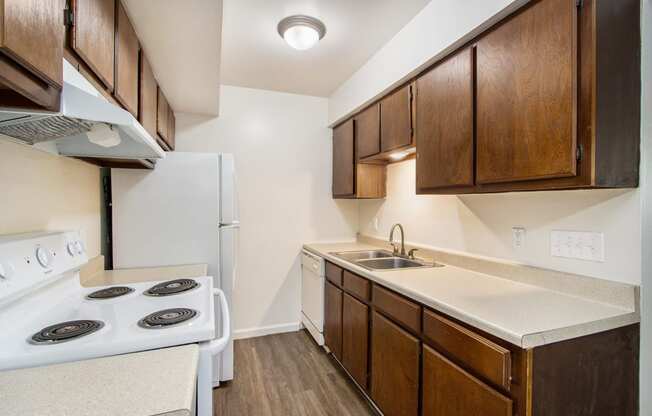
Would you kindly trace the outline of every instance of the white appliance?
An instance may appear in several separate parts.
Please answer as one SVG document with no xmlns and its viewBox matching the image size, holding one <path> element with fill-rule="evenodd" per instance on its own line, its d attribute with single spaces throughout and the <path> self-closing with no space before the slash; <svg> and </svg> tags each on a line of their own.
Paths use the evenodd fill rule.
<svg viewBox="0 0 652 416">
<path fill-rule="evenodd" d="M 325 263 L 324 259 L 306 250 L 302 250 L 302 269 L 302 322 L 304 326 L 315 340 L 319 346 L 324 345 L 323 327 L 324 323 L 324 301 L 325 279 Z"/>
<path fill-rule="evenodd" d="M 160 159 L 165 157 L 165 152 L 142 126 L 131 113 L 109 102 L 70 64 L 64 59 L 63 64 L 63 86 L 59 113 L 36 112 L 10 108 L 0 108 L 0 133 L 23 143 L 34 145 L 54 141 L 57 152 L 62 155 L 80 157 L 134 159 Z"/>
<path fill-rule="evenodd" d="M 0 326 L 3 330 L 0 346 L 0 371 L 74 361 L 194 343 L 198 343 L 200 350 L 197 385 L 197 415 L 212 416 L 212 356 L 225 347 L 230 337 L 229 312 L 227 303 L 221 290 L 213 288 L 212 277 L 141 283 L 115 287 L 85 288 L 80 285 L 78 269 L 88 261 L 78 232 L 64 232 L 0 237 Z M 215 340 L 215 317 L 214 310 L 218 306 L 223 318 L 224 335 Z"/>
<path fill-rule="evenodd" d="M 209 274 L 215 276 L 215 287 L 222 289 L 231 304 L 236 268 L 239 223 L 233 155 L 226 154 L 190 153 L 174 152 L 158 163 L 154 171 L 113 169 L 111 176 L 114 267 L 119 268 L 148 267 L 200 263 L 208 264 Z M 214 373 L 213 386 L 233 378 L 233 345 L 231 341 L 222 354 L 214 358 Z M 216 322 L 222 321 L 217 315 Z"/>
</svg>

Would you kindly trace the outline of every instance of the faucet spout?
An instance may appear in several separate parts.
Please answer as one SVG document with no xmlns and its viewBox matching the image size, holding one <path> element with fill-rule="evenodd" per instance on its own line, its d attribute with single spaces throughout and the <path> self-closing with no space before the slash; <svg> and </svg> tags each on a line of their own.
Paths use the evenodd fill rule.
<svg viewBox="0 0 652 416">
<path fill-rule="evenodd" d="M 390 231 L 389 240 L 390 243 L 393 247 L 394 254 L 398 254 L 398 250 L 395 244 L 394 243 L 394 232 L 397 227 L 400 231 L 401 235 L 401 246 L 400 255 L 402 256 L 406 256 L 405 245 L 404 230 L 403 226 L 399 223 L 395 223 L 392 227 Z"/>
</svg>

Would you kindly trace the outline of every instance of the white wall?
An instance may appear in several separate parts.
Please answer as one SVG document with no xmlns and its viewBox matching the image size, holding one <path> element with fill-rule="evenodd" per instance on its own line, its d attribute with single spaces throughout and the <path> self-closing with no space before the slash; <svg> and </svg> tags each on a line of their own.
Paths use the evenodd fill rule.
<svg viewBox="0 0 652 416">
<path fill-rule="evenodd" d="M 363 66 L 332 94 L 329 101 L 329 123 L 333 123 L 375 97 L 390 87 L 411 74 L 417 69 L 426 65 L 434 57 L 468 33 L 477 29 L 488 19 L 499 13 L 507 13 L 506 7 L 512 8 L 524 0 L 433 0 Z"/>
<path fill-rule="evenodd" d="M 177 151 L 226 152 L 235 154 L 239 186 L 239 196 L 242 226 L 238 274 L 233 301 L 235 330 L 246 336 L 251 329 L 298 324 L 300 316 L 300 265 L 298 256 L 303 243 L 318 240 L 327 241 L 354 239 L 357 228 L 357 203 L 353 201 L 334 201 L 331 197 L 331 150 L 330 131 L 327 127 L 327 99 L 227 86 L 221 86 L 221 115 L 218 119 L 179 114 L 177 118 Z"/>
<path fill-rule="evenodd" d="M 399 222 L 404 225 L 407 239 L 411 242 L 451 250 L 514 261 L 546 268 L 635 284 L 640 284 L 641 257 L 640 246 L 640 203 L 638 190 L 608 190 L 541 192 L 456 196 L 415 195 L 415 159 L 389 165 L 387 197 L 384 201 L 360 201 L 360 232 L 386 239 L 392 224 Z M 549 232 L 555 229 L 604 232 L 605 238 L 605 263 L 550 257 Z M 526 245 L 516 251 L 512 245 L 512 226 L 526 227 Z M 374 222 L 375 217 L 379 220 L 377 231 Z"/>
<path fill-rule="evenodd" d="M 100 254 L 101 222 L 100 171 L 98 167 L 75 159 L 52 155 L 29 146 L 17 144 L 1 139 L 0 147 L 0 235 L 38 231 L 80 230 L 85 240 L 89 256 L 94 257 Z"/>
<path fill-rule="evenodd" d="M 643 416 L 652 414 L 652 274 L 652 119 L 652 0 L 642 0 L 642 36 L 643 40 L 642 61 L 643 92 L 642 101 L 642 153 L 641 176 L 642 235 L 642 289 L 641 356 L 640 415 Z"/>
</svg>

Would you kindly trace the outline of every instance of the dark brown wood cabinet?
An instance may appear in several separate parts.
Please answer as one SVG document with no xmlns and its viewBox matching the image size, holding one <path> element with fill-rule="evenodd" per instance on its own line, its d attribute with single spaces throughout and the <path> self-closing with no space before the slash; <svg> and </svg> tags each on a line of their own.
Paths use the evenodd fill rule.
<svg viewBox="0 0 652 416">
<path fill-rule="evenodd" d="M 338 360 L 342 361 L 342 313 L 343 293 L 341 289 L 334 285 L 329 280 L 325 284 L 325 300 L 324 323 L 324 338 L 325 344 L 328 348 Z"/>
<path fill-rule="evenodd" d="M 101 81 L 109 92 L 113 92 L 115 75 L 114 57 L 115 53 L 115 19 L 116 5 L 115 0 L 71 0 L 74 15 L 71 33 L 71 47 Z"/>
<path fill-rule="evenodd" d="M 410 334 L 379 313 L 375 311 L 372 313 L 371 348 L 371 397 L 386 416 L 409 416 L 418 414 L 419 398 L 420 353 L 421 347 L 419 339 Z"/>
<path fill-rule="evenodd" d="M 157 109 L 157 133 L 161 141 L 165 143 L 167 150 L 174 150 L 174 134 L 172 126 L 175 122 L 173 121 L 174 116 L 168 102 L 166 97 L 160 87 L 158 90 Z"/>
<path fill-rule="evenodd" d="M 380 153 L 380 104 L 375 104 L 363 111 L 354 118 L 357 150 L 357 159 L 362 159 Z"/>
<path fill-rule="evenodd" d="M 63 83 L 63 70 L 62 63 L 65 28 L 63 21 L 64 0 L 5 0 L 0 5 L 0 78 L 0 99 L 4 107 L 29 108 L 40 108 L 57 112 L 60 105 L 60 93 Z"/>
<path fill-rule="evenodd" d="M 405 86 L 386 97 L 381 100 L 380 105 L 380 148 L 381 152 L 387 152 L 411 146 L 413 142 L 413 93 L 412 84 Z"/>
<path fill-rule="evenodd" d="M 354 119 L 350 119 L 333 128 L 333 168 L 332 177 L 333 181 L 332 190 L 333 198 L 358 198 L 363 199 L 384 198 L 386 194 L 386 170 L 384 166 L 380 165 L 357 163 L 355 153 L 356 140 Z"/>
<path fill-rule="evenodd" d="M 343 298 L 342 325 L 342 364 L 353 378 L 363 389 L 367 389 L 368 385 L 368 344 L 369 322 L 369 307 L 345 292 Z"/>
<path fill-rule="evenodd" d="M 482 184 L 575 176 L 577 172 L 577 44 L 577 6 L 573 0 L 546 0 L 536 2 L 481 38 L 477 44 L 477 181 Z"/>
<path fill-rule="evenodd" d="M 474 186 L 474 49 L 467 48 L 438 64 L 416 81 L 416 150 L 417 154 L 416 167 L 416 185 L 418 194 L 443 188 Z"/>
<path fill-rule="evenodd" d="M 175 150 L 176 123 L 176 119 L 172 107 L 168 106 L 168 142 L 171 150 Z"/>
<path fill-rule="evenodd" d="M 423 400 L 422 416 L 468 416 L 472 415 L 493 416 L 512 416 L 513 404 L 512 400 L 478 380 L 434 350 L 424 344 L 423 349 L 423 380 L 422 384 Z"/>
<path fill-rule="evenodd" d="M 157 122 L 158 110 L 157 106 L 158 98 L 158 86 L 152 68 L 146 55 L 141 52 L 139 77 L 140 81 L 139 98 L 139 121 L 149 134 L 155 139 L 157 139 Z"/>
<path fill-rule="evenodd" d="M 115 75 L 114 96 L 126 109 L 136 117 L 138 116 L 139 92 L 139 53 L 140 47 L 138 38 L 126 12 L 122 4 L 118 0 L 117 11 L 117 23 L 115 35 Z"/>
</svg>

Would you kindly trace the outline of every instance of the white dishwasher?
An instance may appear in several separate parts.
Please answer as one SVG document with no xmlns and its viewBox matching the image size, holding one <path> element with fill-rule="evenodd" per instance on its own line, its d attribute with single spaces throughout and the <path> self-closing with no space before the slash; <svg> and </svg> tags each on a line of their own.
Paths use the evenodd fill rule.
<svg viewBox="0 0 652 416">
<path fill-rule="evenodd" d="M 303 249 L 301 263 L 302 261 L 302 322 L 320 347 L 324 344 L 323 330 L 324 318 L 324 299 L 325 277 L 325 263 L 324 259 Z"/>
</svg>

